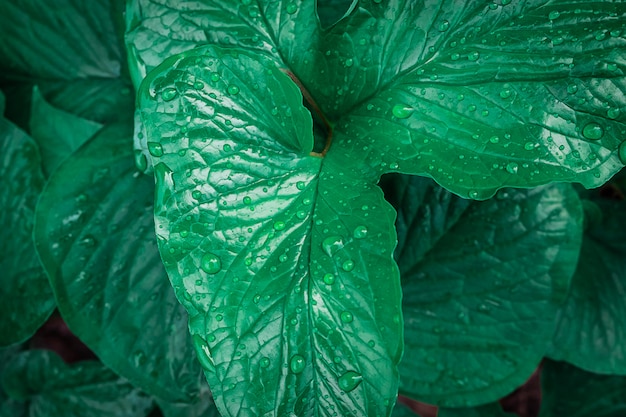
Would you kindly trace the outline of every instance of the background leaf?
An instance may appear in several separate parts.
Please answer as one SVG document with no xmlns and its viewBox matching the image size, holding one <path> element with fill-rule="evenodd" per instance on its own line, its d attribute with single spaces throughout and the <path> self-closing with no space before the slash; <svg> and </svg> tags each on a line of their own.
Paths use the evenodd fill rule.
<svg viewBox="0 0 626 417">
<path fill-rule="evenodd" d="M 439 408 L 437 417 L 514 417 L 518 415 L 504 412 L 498 403 L 492 403 L 481 406 L 470 408 Z"/>
<path fill-rule="evenodd" d="M 542 399 L 540 417 L 564 416 L 573 417 L 586 417 L 592 415 L 596 417 L 622 417 L 626 411 L 626 378 L 619 376 L 600 375 L 587 372 L 563 362 L 555 362 L 547 360 L 544 364 L 542 372 Z"/>
<path fill-rule="evenodd" d="M 396 253 L 402 278 L 405 325 L 405 353 L 401 368 L 401 392 L 414 398 L 448 407 L 473 406 L 496 400 L 522 384 L 533 372 L 548 348 L 558 307 L 564 298 L 575 267 L 581 242 L 582 211 L 576 194 L 569 185 L 555 185 L 529 190 L 505 190 L 494 199 L 479 203 L 464 200 L 452 195 L 425 178 L 400 176 L 392 184 L 389 198 L 398 211 L 397 224 L 399 243 Z"/>
<path fill-rule="evenodd" d="M 215 405 L 211 394 L 206 383 L 202 388 L 199 396 L 194 403 L 174 403 L 161 400 L 157 398 L 156 400 L 162 413 L 163 417 L 221 417 Z"/>
<path fill-rule="evenodd" d="M 309 153 L 313 146 L 311 120 L 294 83 L 276 67 L 277 63 L 247 52 L 204 46 L 169 59 L 147 77 L 139 93 L 141 114 L 153 160 L 157 185 L 155 204 L 157 233 L 161 254 L 178 297 L 190 313 L 190 330 L 221 414 L 319 414 L 331 409 L 344 416 L 374 414 L 389 415 L 397 394 L 397 365 L 401 352 L 401 319 L 399 277 L 392 256 L 394 242 L 393 213 L 375 184 L 377 179 L 363 174 L 358 167 L 362 155 L 355 154 L 351 160 L 339 150 L 323 159 Z"/>
<path fill-rule="evenodd" d="M 596 195 L 584 200 L 586 225 L 580 257 L 568 297 L 558 314 L 558 323 L 554 336 L 550 357 L 557 360 L 564 360 L 591 372 L 626 375 L 626 308 L 624 301 L 626 278 L 626 266 L 624 262 L 626 255 L 626 201 L 612 201 L 600 198 Z"/>
<path fill-rule="evenodd" d="M 14 403 L 23 403 L 27 411 L 22 415 L 32 417 L 91 417 L 110 416 L 145 417 L 152 407 L 152 400 L 98 362 L 94 361 L 86 361 L 67 366 L 57 355 L 50 351 L 33 350 L 23 352 L 4 368 L 1 381 L 4 390 L 12 399 Z M 2 411 L 7 411 L 3 406 Z"/>
<path fill-rule="evenodd" d="M 35 235 L 41 259 L 49 274 L 62 315 L 74 333 L 97 354 L 103 362 L 147 392 L 172 401 L 191 401 L 197 396 L 201 380 L 201 371 L 196 361 L 187 331 L 186 314 L 175 298 L 159 257 L 154 236 L 153 203 L 153 180 L 139 174 L 134 167 L 130 142 L 132 125 L 126 123 L 107 126 L 63 164 L 51 177 L 38 203 Z"/>
<path fill-rule="evenodd" d="M 33 92 L 30 126 L 30 132 L 33 138 L 37 141 L 42 155 L 44 172 L 48 175 L 69 155 L 100 129 L 102 128 L 102 124 L 85 119 L 55 108 L 45 101 L 38 88 L 34 87 Z"/>
<path fill-rule="evenodd" d="M 47 279 L 37 257 L 31 235 L 33 226 L 35 204 L 44 185 L 44 177 L 41 171 L 41 158 L 36 143 L 22 131 L 0 116 L 0 147 L 2 154 L 0 161 L 0 205 L 3 209 L 0 213 L 0 287 L 0 334 L 0 346 L 4 346 L 24 340 L 33 334 L 51 313 L 55 305 Z"/>
</svg>

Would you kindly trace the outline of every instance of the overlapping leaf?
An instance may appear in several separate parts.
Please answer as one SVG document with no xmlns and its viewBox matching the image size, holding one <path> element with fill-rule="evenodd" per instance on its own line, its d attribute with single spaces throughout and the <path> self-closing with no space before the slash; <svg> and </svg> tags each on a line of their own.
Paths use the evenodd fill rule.
<svg viewBox="0 0 626 417">
<path fill-rule="evenodd" d="M 437 417 L 514 417 L 518 415 L 504 412 L 498 402 L 472 408 L 440 408 L 438 411 Z"/>
<path fill-rule="evenodd" d="M 37 257 L 31 235 L 33 226 L 35 204 L 44 185 L 44 178 L 41 168 L 41 157 L 36 143 L 21 130 L 0 116 L 0 147 L 2 154 L 0 161 L 0 205 L 3 209 L 0 214 L 0 316 L 0 347 L 21 341 L 32 335 L 51 313 L 55 305 L 50 287 Z"/>
<path fill-rule="evenodd" d="M 626 202 L 593 198 L 584 200 L 587 227 L 584 235 L 581 255 L 568 297 L 564 306 L 559 311 L 558 323 L 554 336 L 553 347 L 549 355 L 554 359 L 567 361 L 581 368 L 597 373 L 626 374 L 626 306 L 624 302 L 624 290 L 626 283 L 626 266 L 624 262 L 626 255 Z"/>
<path fill-rule="evenodd" d="M 571 417 L 585 417 L 589 416 L 604 417 L 622 417 L 626 412 L 626 378 L 622 376 L 602 375 L 589 373 L 564 362 L 545 361 L 542 372 L 542 400 L 540 417 L 566 416 Z"/>
<path fill-rule="evenodd" d="M 392 258 L 394 244 L 393 213 L 375 184 L 377 177 L 361 170 L 363 154 L 348 155 L 340 146 L 330 150 L 323 159 L 313 154 L 312 122 L 298 89 L 273 61 L 252 54 L 207 46 L 173 58 L 149 74 L 139 94 L 140 107 L 154 166 L 157 185 L 155 204 L 157 232 L 161 254 L 178 297 L 190 314 L 190 329 L 218 407 L 224 415 L 290 415 L 316 415 L 335 412 L 343 416 L 388 415 L 395 402 L 402 337 L 399 276 Z"/>
<path fill-rule="evenodd" d="M 153 207 L 154 181 L 137 173 L 134 166 L 131 147 L 132 125 L 128 123 L 108 125 L 69 159 L 52 175 L 38 203 L 35 235 L 41 259 L 49 274 L 62 315 L 70 327 L 107 365 L 149 393 L 171 401 L 192 401 L 199 391 L 201 375 L 187 331 L 187 316 L 175 298 L 160 260 L 154 237 Z"/>
<path fill-rule="evenodd" d="M 54 352 L 33 350 L 23 352 L 12 359 L 11 363 L 4 367 L 1 377 L 2 389 L 10 396 L 1 406 L 0 411 L 5 415 L 13 417 L 54 417 L 58 416 L 69 417 L 97 417 L 112 416 L 145 417 L 152 407 L 152 400 L 147 396 L 98 362 L 94 361 L 86 361 L 67 366 Z"/>
<path fill-rule="evenodd" d="M 170 55 L 209 42 L 272 55 L 297 77 L 325 118 L 347 137 L 358 138 L 358 147 L 385 146 L 367 162 L 385 170 L 427 175 L 454 192 L 474 198 L 487 198 L 502 186 L 534 186 L 556 180 L 583 183 L 586 187 L 601 185 L 623 165 L 617 154 L 626 132 L 623 122 L 626 61 L 622 36 L 626 4 L 597 1 L 574 2 L 537 0 L 518 3 L 468 2 L 461 6 L 453 1 L 429 0 L 417 6 L 408 0 L 360 1 L 345 19 L 323 32 L 315 15 L 314 2 L 224 2 L 205 0 L 178 8 L 173 1 L 135 0 L 133 4 L 127 39 L 136 69 L 135 82 Z"/>
<path fill-rule="evenodd" d="M 566 295 L 570 278 L 574 272 L 581 243 L 582 212 L 577 195 L 569 185 L 555 185 L 529 190 L 503 190 L 493 199 L 483 202 L 469 202 L 453 195 L 424 178 L 402 176 L 394 180 L 390 198 L 399 211 L 397 225 L 399 243 L 396 254 L 402 278 L 405 325 L 405 353 L 401 366 L 401 391 L 407 395 L 432 403 L 455 407 L 473 406 L 496 400 L 522 384 L 533 372 L 548 349 L 558 307 Z"/>
</svg>

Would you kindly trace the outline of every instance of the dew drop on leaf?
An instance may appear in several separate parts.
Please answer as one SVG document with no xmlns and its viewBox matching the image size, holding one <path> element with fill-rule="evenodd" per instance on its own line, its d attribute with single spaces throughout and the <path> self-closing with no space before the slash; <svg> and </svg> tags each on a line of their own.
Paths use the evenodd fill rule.
<svg viewBox="0 0 626 417">
<path fill-rule="evenodd" d="M 619 145 L 618 152 L 618 156 L 621 162 L 626 165 L 626 140 Z"/>
<path fill-rule="evenodd" d="M 596 140 L 600 139 L 604 135 L 604 131 L 602 127 L 598 124 L 594 122 L 591 122 L 584 127 L 582 133 L 585 138 L 592 140 Z"/>
<path fill-rule="evenodd" d="M 286 10 L 288 14 L 294 14 L 298 10 L 298 6 L 294 3 L 290 3 L 286 6 Z"/>
<path fill-rule="evenodd" d="M 227 92 L 232 95 L 236 95 L 238 94 L 240 90 L 238 89 L 240 88 L 235 85 L 229 85 L 227 89 Z"/>
<path fill-rule="evenodd" d="M 208 274 L 214 274 L 218 273 L 221 269 L 221 261 L 219 257 L 214 254 L 209 252 L 204 254 L 201 259 L 201 262 L 200 266 L 202 270 Z"/>
<path fill-rule="evenodd" d="M 512 93 L 510 89 L 507 88 L 507 89 L 502 90 L 499 94 L 501 98 L 505 99 L 511 97 Z"/>
<path fill-rule="evenodd" d="M 134 153 L 135 157 L 135 164 L 137 169 L 142 172 L 146 171 L 148 167 L 148 161 L 146 155 L 142 152 L 138 150 L 137 149 Z"/>
<path fill-rule="evenodd" d="M 210 77 L 211 81 L 215 82 L 219 81 L 221 77 L 220 76 L 218 73 L 214 72 L 213 72 Z"/>
<path fill-rule="evenodd" d="M 575 84 L 570 84 L 572 85 L 568 85 L 567 90 L 568 93 L 571 94 L 575 94 L 578 90 L 578 86 Z"/>
<path fill-rule="evenodd" d="M 293 356 L 292 355 L 289 366 L 291 371 L 296 374 L 302 373 L 305 368 L 306 364 L 304 357 L 298 354 L 297 354 Z"/>
<path fill-rule="evenodd" d="M 336 253 L 341 249 L 342 249 L 344 245 L 341 236 L 329 236 L 322 241 L 322 248 L 327 255 L 332 257 Z"/>
<path fill-rule="evenodd" d="M 411 115 L 414 111 L 414 108 L 407 105 L 401 104 L 396 104 L 392 109 L 392 115 L 399 119 L 405 119 L 411 116 Z"/>
<path fill-rule="evenodd" d="M 261 368 L 265 368 L 269 367 L 270 363 L 270 362 L 269 358 L 265 357 L 263 357 L 260 361 L 260 366 Z"/>
<path fill-rule="evenodd" d="M 200 90 L 204 88 L 204 84 L 201 82 L 198 81 L 193 84 L 194 89 L 199 90 Z"/>
<path fill-rule="evenodd" d="M 192 338 L 197 357 L 202 367 L 206 370 L 211 371 L 215 371 L 215 366 L 214 361 L 210 352 L 208 344 L 199 334 L 193 334 Z"/>
<path fill-rule="evenodd" d="M 178 94 L 176 89 L 174 88 L 167 88 L 162 91 L 161 96 L 164 101 L 170 101 L 174 99 L 177 95 Z"/>
<path fill-rule="evenodd" d="M 273 225 L 274 230 L 279 231 L 284 230 L 286 226 L 285 222 L 281 221 L 276 221 Z"/>
<path fill-rule="evenodd" d="M 353 260 L 346 260 L 342 265 L 342 269 L 347 272 L 349 272 L 353 270 L 355 265 Z"/>
<path fill-rule="evenodd" d="M 358 226 L 354 229 L 353 236 L 358 239 L 362 239 L 366 237 L 368 232 L 368 229 L 364 226 Z"/>
<path fill-rule="evenodd" d="M 362 375 L 354 371 L 348 371 L 342 375 L 338 380 L 339 387 L 345 392 L 349 392 L 353 390 L 361 383 L 363 378 Z"/>
<path fill-rule="evenodd" d="M 438 30 L 442 32 L 444 32 L 448 30 L 450 26 L 450 24 L 447 20 L 443 20 L 438 26 Z"/>
<path fill-rule="evenodd" d="M 469 191 L 469 194 L 468 194 L 471 199 L 477 199 L 479 196 L 479 192 L 475 190 L 473 190 Z"/>
<path fill-rule="evenodd" d="M 507 172 L 511 173 L 512 174 L 517 174 L 519 167 L 519 165 L 518 164 L 514 162 L 511 162 L 507 164 L 506 167 Z"/>
<path fill-rule="evenodd" d="M 347 58 L 349 59 L 346 59 L 345 63 L 344 63 L 346 67 L 352 67 L 354 63 L 354 60 L 351 58 Z"/>
<path fill-rule="evenodd" d="M 620 113 L 620 109 L 616 108 L 610 108 L 607 112 L 607 117 L 611 119 L 615 119 L 619 117 Z"/>
<path fill-rule="evenodd" d="M 296 184 L 296 188 L 299 190 L 304 190 L 306 184 L 302 181 L 298 181 Z"/>
<path fill-rule="evenodd" d="M 556 11 L 551 11 L 548 16 L 548 17 L 550 20 L 554 20 L 560 17 L 560 12 Z"/>
<path fill-rule="evenodd" d="M 351 312 L 347 311 L 343 311 L 340 315 L 340 317 L 341 321 L 345 323 L 349 323 L 353 321 L 353 315 Z"/>
<path fill-rule="evenodd" d="M 159 157 L 163 155 L 163 151 L 162 146 L 160 143 L 156 142 L 148 142 L 148 150 L 151 155 L 155 157 Z"/>
<path fill-rule="evenodd" d="M 244 204 L 249 205 L 253 202 L 252 201 L 251 197 L 247 196 L 246 195 L 243 199 Z"/>
<path fill-rule="evenodd" d="M 480 56 L 479 52 L 475 51 L 468 53 L 468 60 L 472 61 L 476 61 L 478 60 Z"/>
<path fill-rule="evenodd" d="M 324 280 L 325 284 L 330 285 L 334 284 L 335 280 L 335 276 L 334 275 L 330 273 L 326 273 L 323 277 L 323 282 Z"/>
<path fill-rule="evenodd" d="M 529 150 L 533 150 L 535 147 L 535 143 L 531 142 L 526 142 L 524 146 L 525 149 L 531 151 Z"/>
</svg>

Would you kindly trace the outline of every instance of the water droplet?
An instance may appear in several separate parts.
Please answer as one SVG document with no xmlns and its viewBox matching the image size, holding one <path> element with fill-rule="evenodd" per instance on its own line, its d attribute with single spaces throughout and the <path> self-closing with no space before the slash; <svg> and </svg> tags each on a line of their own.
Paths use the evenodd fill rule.
<svg viewBox="0 0 626 417">
<path fill-rule="evenodd" d="M 460 58 L 460 54 L 458 53 L 452 53 L 450 57 L 451 59 L 451 60 L 455 61 L 459 59 Z"/>
<path fill-rule="evenodd" d="M 261 368 L 265 368 L 269 367 L 270 363 L 270 362 L 269 358 L 265 357 L 263 357 L 260 361 L 260 366 Z"/>
<path fill-rule="evenodd" d="M 414 108 L 410 106 L 402 104 L 398 104 L 393 107 L 392 112 L 393 116 L 394 116 L 399 119 L 405 119 L 409 117 L 413 114 L 414 110 Z"/>
<path fill-rule="evenodd" d="M 332 257 L 337 252 L 344 247 L 344 245 L 341 236 L 329 236 L 323 240 L 322 244 L 322 248 L 327 255 Z"/>
<path fill-rule="evenodd" d="M 301 220 L 305 219 L 307 215 L 307 212 L 303 210 L 300 210 L 296 212 L 296 217 Z"/>
<path fill-rule="evenodd" d="M 339 387 L 345 392 L 349 392 L 353 390 L 361 383 L 363 378 L 362 375 L 354 371 L 348 371 L 342 375 L 338 380 Z"/>
<path fill-rule="evenodd" d="M 286 6 L 286 10 L 288 14 L 295 14 L 298 9 L 298 8 L 297 4 L 293 3 L 291 3 Z"/>
<path fill-rule="evenodd" d="M 525 150 L 527 150 L 529 151 L 534 149 L 536 145 L 532 142 L 526 142 L 524 146 Z"/>
<path fill-rule="evenodd" d="M 567 86 L 567 92 L 570 94 L 575 94 L 578 90 L 578 86 L 575 84 L 571 84 Z"/>
<path fill-rule="evenodd" d="M 298 181 L 296 184 L 296 188 L 299 190 L 304 190 L 306 185 L 303 181 Z"/>
<path fill-rule="evenodd" d="M 220 74 L 213 72 L 210 77 L 211 81 L 216 82 L 220 80 Z"/>
<path fill-rule="evenodd" d="M 560 12 L 556 11 L 551 11 L 548 16 L 548 17 L 550 20 L 554 20 L 560 17 Z"/>
<path fill-rule="evenodd" d="M 306 362 L 303 356 L 297 354 L 293 356 L 292 357 L 289 365 L 292 372 L 296 374 L 302 373 L 306 366 Z"/>
<path fill-rule="evenodd" d="M 219 257 L 214 254 L 209 252 L 204 254 L 201 259 L 201 262 L 200 266 L 202 270 L 208 274 L 214 274 L 218 273 L 221 269 L 221 261 Z"/>
<path fill-rule="evenodd" d="M 147 143 L 148 147 L 148 150 L 151 155 L 155 157 L 159 157 L 163 155 L 163 149 L 161 144 L 157 142 L 149 142 Z"/>
<path fill-rule="evenodd" d="M 279 231 L 280 231 L 284 230 L 286 226 L 285 222 L 281 221 L 276 221 L 273 225 L 274 230 Z"/>
<path fill-rule="evenodd" d="M 506 165 L 506 169 L 509 173 L 513 174 L 517 174 L 519 167 L 519 165 L 518 164 L 514 162 L 511 162 Z"/>
<path fill-rule="evenodd" d="M 217 314 L 215 318 L 216 321 L 221 322 L 223 319 L 223 315 L 221 314 Z"/>
<path fill-rule="evenodd" d="M 471 199 L 478 199 L 479 195 L 480 195 L 478 191 L 474 190 L 470 190 L 468 194 Z"/>
<path fill-rule="evenodd" d="M 610 108 L 607 112 L 607 117 L 609 117 L 611 119 L 615 119 L 619 117 L 620 113 L 620 109 L 616 108 Z"/>
<path fill-rule="evenodd" d="M 193 85 L 194 89 L 199 90 L 204 88 L 204 84 L 202 82 L 198 81 L 196 81 Z"/>
<path fill-rule="evenodd" d="M 444 32 L 448 30 L 450 26 L 450 23 L 446 20 L 444 20 L 439 24 L 438 29 L 439 31 Z"/>
<path fill-rule="evenodd" d="M 509 89 L 504 89 L 499 93 L 500 97 L 504 99 L 509 98 L 512 94 L 511 90 Z"/>
<path fill-rule="evenodd" d="M 142 172 L 145 172 L 148 167 L 148 160 L 146 156 L 143 152 L 137 150 L 134 152 L 135 158 L 135 164 L 137 169 Z"/>
<path fill-rule="evenodd" d="M 205 370 L 213 372 L 215 369 L 215 364 L 209 349 L 208 343 L 198 334 L 194 334 L 192 337 L 193 343 L 196 353 L 196 355 L 201 365 Z"/>
<path fill-rule="evenodd" d="M 607 63 L 607 69 L 610 71 L 616 71 L 618 67 L 617 64 L 613 63 L 609 63 L 608 65 Z"/>
<path fill-rule="evenodd" d="M 354 229 L 353 236 L 358 239 L 362 239 L 366 237 L 368 232 L 368 229 L 364 226 L 358 226 Z"/>
<path fill-rule="evenodd" d="M 584 127 L 582 133 L 585 138 L 592 140 L 596 140 L 600 139 L 604 135 L 604 131 L 602 127 L 598 124 L 594 122 L 591 122 Z"/>
<path fill-rule="evenodd" d="M 243 199 L 244 204 L 249 205 L 253 202 L 252 201 L 251 197 L 247 196 L 246 195 Z"/>
<path fill-rule="evenodd" d="M 240 90 L 238 89 L 240 88 L 235 85 L 229 85 L 227 89 L 227 92 L 232 95 L 236 95 L 238 94 Z"/>
<path fill-rule="evenodd" d="M 80 244 L 83 246 L 88 247 L 92 247 L 96 245 L 97 243 L 97 241 L 94 236 L 87 234 L 80 240 Z"/>
<path fill-rule="evenodd" d="M 476 61 L 479 59 L 480 55 L 481 54 L 477 51 L 473 51 L 468 54 L 468 60 L 472 61 Z"/>
<path fill-rule="evenodd" d="M 344 63 L 346 67 L 352 67 L 354 63 L 353 59 L 351 58 L 347 58 L 349 59 L 346 59 L 345 63 Z"/>
<path fill-rule="evenodd" d="M 349 272 L 353 270 L 355 265 L 353 260 L 346 260 L 342 265 L 342 269 L 347 272 Z"/>
<path fill-rule="evenodd" d="M 323 277 L 323 282 L 324 280 L 325 284 L 330 285 L 334 284 L 335 280 L 335 276 L 334 275 L 330 273 L 326 273 Z"/>
<path fill-rule="evenodd" d="M 499 137 L 494 135 L 495 136 L 490 137 L 489 141 L 494 144 L 498 143 L 499 141 Z"/>
<path fill-rule="evenodd" d="M 618 156 L 621 162 L 621 163 L 626 165 L 626 141 L 625 141 L 621 143 L 618 148 Z"/>
<path fill-rule="evenodd" d="M 340 317 L 341 321 L 345 323 L 349 323 L 353 321 L 353 317 L 352 313 L 347 311 L 343 311 L 340 315 Z"/>
<path fill-rule="evenodd" d="M 176 89 L 174 88 L 167 88 L 162 91 L 161 96 L 164 101 L 170 101 L 174 99 L 177 95 L 178 94 Z"/>
</svg>

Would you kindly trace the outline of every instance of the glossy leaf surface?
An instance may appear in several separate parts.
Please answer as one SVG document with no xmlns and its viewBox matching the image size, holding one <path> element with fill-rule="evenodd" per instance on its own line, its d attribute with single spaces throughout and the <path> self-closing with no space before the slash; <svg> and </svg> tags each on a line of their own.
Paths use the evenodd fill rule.
<svg viewBox="0 0 626 417">
<path fill-rule="evenodd" d="M 187 329 L 187 314 L 176 300 L 160 260 L 154 237 L 153 202 L 154 189 L 153 180 L 138 173 L 134 166 L 131 143 L 132 125 L 128 123 L 107 126 L 69 159 L 52 175 L 38 204 L 35 235 L 41 259 L 49 274 L 62 315 L 74 333 L 94 351 L 103 362 L 147 392 L 172 401 L 190 401 L 197 395 L 201 381 L 201 370 L 196 361 Z"/>
<path fill-rule="evenodd" d="M 587 372 L 563 362 L 545 361 L 542 373 L 542 400 L 540 417 L 566 416 L 571 417 L 620 417 L 626 414 L 626 378 L 621 376 L 598 375 Z"/>
<path fill-rule="evenodd" d="M 206 0 L 180 7 L 174 1 L 134 0 L 127 16 L 127 38 L 135 84 L 168 56 L 208 42 L 271 55 L 298 79 L 327 121 L 347 137 L 358 138 L 359 148 L 381 147 L 367 163 L 384 170 L 425 175 L 458 194 L 479 199 L 487 198 L 503 186 L 535 186 L 553 181 L 580 182 L 589 187 L 600 185 L 623 166 L 617 151 L 626 134 L 619 116 L 623 113 L 626 63 L 623 59 L 625 45 L 621 36 L 626 4 L 597 1 L 575 2 L 538 0 L 503 4 L 472 2 L 460 6 L 453 1 L 429 0 L 417 7 L 413 2 L 402 0 L 360 2 L 347 17 L 324 32 L 316 18 L 313 2 L 223 2 Z"/>
<path fill-rule="evenodd" d="M 471 202 L 452 195 L 425 178 L 403 176 L 395 178 L 390 198 L 399 211 L 397 223 L 399 243 L 396 254 L 402 278 L 405 325 L 405 353 L 401 366 L 401 393 L 424 401 L 452 407 L 473 406 L 497 400 L 523 383 L 533 372 L 548 348 L 558 307 L 566 295 L 570 279 L 574 271 L 581 242 L 582 212 L 577 195 L 569 185 L 555 185 L 529 190 L 503 190 L 493 199 L 483 202 Z"/>
<path fill-rule="evenodd" d="M 402 329 L 399 276 L 392 255 L 395 242 L 392 211 L 376 184 L 377 177 L 362 173 L 363 155 L 337 146 L 321 158 L 313 154 L 312 120 L 295 85 L 270 59 L 208 46 L 171 59 L 150 74 L 138 96 L 157 183 L 155 206 L 157 235 L 163 260 L 179 299 L 190 313 L 190 329 L 218 408 L 223 415 L 290 415 L 317 415 L 335 411 L 342 416 L 389 415 L 395 401 L 398 377 L 396 367 L 401 353 Z"/>
<path fill-rule="evenodd" d="M 626 374 L 626 307 L 624 303 L 626 282 L 626 205 L 625 201 L 611 201 L 593 197 L 583 200 L 586 217 L 586 226 L 579 262 L 567 300 L 559 312 L 558 323 L 554 336 L 552 349 L 550 355 L 553 359 L 564 360 L 589 371 L 600 373 Z"/>
<path fill-rule="evenodd" d="M 5 119 L 0 116 L 0 148 L 2 152 L 0 159 L 0 243 L 0 325 L 0 347 L 24 340 L 33 334 L 51 313 L 55 305 L 50 287 L 36 254 L 32 236 L 35 205 L 44 184 L 44 178 L 41 168 L 41 157 L 37 146 L 33 139 Z"/>
<path fill-rule="evenodd" d="M 94 361 L 85 361 L 70 365 L 66 364 L 52 351 L 34 350 L 22 352 L 5 367 L 1 376 L 2 387 L 11 399 L 9 404 L 5 403 L 0 411 L 21 411 L 24 413 L 10 416 L 12 417 L 100 417 L 108 416 L 145 417 L 152 406 L 151 399 L 98 362 Z"/>
<path fill-rule="evenodd" d="M 49 175 L 61 162 L 101 128 L 101 124 L 74 115 L 58 109 L 48 104 L 36 86 L 33 90 L 31 106 L 30 131 L 33 138 L 37 141 L 42 155 L 44 172 Z"/>
</svg>

